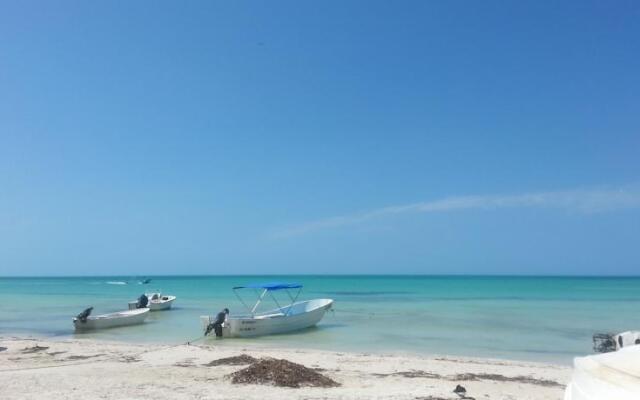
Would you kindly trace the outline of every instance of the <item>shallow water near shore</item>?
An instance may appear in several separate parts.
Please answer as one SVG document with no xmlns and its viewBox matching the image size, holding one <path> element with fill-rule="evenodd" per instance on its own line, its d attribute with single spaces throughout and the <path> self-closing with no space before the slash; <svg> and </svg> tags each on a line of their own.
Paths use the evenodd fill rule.
<svg viewBox="0 0 640 400">
<path fill-rule="evenodd" d="M 443 354 L 542 361 L 569 364 L 573 357 L 591 353 L 591 335 L 595 332 L 618 332 L 640 328 L 640 278 L 594 277 L 493 277 L 427 276 L 155 276 L 148 285 L 139 284 L 142 278 L 120 277 L 28 278 L 0 278 L 0 335 L 26 335 L 102 339 L 135 342 L 178 343 L 201 337 L 199 315 L 214 314 L 226 306 L 233 312 L 244 312 L 244 307 L 234 295 L 231 287 L 257 281 L 293 281 L 305 285 L 299 299 L 330 298 L 335 299 L 335 311 L 328 313 L 318 326 L 300 333 L 249 339 L 206 340 L 217 345 L 251 345 L 310 348 L 338 351 L 433 354 Z M 152 313 L 145 324 L 83 334 L 74 334 L 71 318 L 88 306 L 93 306 L 95 314 L 122 310 L 142 292 L 157 290 L 179 296 L 172 310 Z M 252 290 L 247 292 L 243 299 L 249 304 L 256 297 Z M 281 304 L 286 302 L 287 296 L 279 292 L 276 297 Z M 275 307 L 275 303 L 265 300 L 265 308 Z"/>
</svg>

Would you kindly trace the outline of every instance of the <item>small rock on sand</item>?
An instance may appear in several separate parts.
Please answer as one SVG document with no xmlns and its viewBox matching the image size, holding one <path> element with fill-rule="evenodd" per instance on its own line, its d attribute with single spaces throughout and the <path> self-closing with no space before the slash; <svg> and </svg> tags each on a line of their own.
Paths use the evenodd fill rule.
<svg viewBox="0 0 640 400">
<path fill-rule="evenodd" d="M 464 394 L 466 393 L 466 389 L 462 386 L 461 385 L 457 385 L 453 391 L 455 393 L 460 394 Z"/>
</svg>

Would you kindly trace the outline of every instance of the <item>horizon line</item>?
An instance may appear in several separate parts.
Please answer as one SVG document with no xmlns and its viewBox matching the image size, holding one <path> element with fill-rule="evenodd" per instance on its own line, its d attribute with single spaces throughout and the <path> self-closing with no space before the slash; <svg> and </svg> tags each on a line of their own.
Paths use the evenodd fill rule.
<svg viewBox="0 0 640 400">
<path fill-rule="evenodd" d="M 640 274 L 634 275 L 626 275 L 614 274 L 610 275 L 602 274 L 583 274 L 581 275 L 565 274 L 498 274 L 434 273 L 405 273 L 383 274 L 347 273 L 343 274 L 339 273 L 315 274 L 300 273 L 296 274 L 174 274 L 142 275 L 148 278 L 185 277 L 270 277 L 296 276 L 319 277 L 360 277 L 364 276 L 383 277 L 489 277 L 507 277 L 524 278 L 528 277 L 535 278 L 541 277 L 558 278 L 640 278 Z M 127 275 L 7 275 L 5 276 L 0 276 L 0 279 L 27 278 L 100 278 L 127 277 Z M 137 279 L 143 276 L 136 276 L 132 277 Z"/>
</svg>

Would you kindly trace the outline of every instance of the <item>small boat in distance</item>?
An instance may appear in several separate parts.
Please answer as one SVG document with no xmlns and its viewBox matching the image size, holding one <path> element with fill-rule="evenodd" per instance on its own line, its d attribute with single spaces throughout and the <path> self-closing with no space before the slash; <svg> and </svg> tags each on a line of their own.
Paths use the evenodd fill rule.
<svg viewBox="0 0 640 400">
<path fill-rule="evenodd" d="M 164 295 L 159 292 L 147 294 L 150 300 L 148 306 L 151 311 L 156 311 L 171 309 L 172 303 L 176 300 L 176 296 Z"/>
<path fill-rule="evenodd" d="M 315 326 L 331 308 L 333 303 L 333 299 L 318 299 L 296 302 L 303 285 L 292 283 L 281 283 L 275 282 L 233 287 L 234 292 L 240 301 L 249 311 L 245 314 L 228 314 L 223 322 L 215 316 L 201 316 L 201 323 L 205 336 L 214 331 L 218 337 L 250 337 L 291 332 Z M 250 289 L 262 291 L 253 307 L 249 307 L 238 294 L 239 289 Z M 259 313 L 255 312 L 267 294 L 271 296 L 278 308 Z M 285 290 L 291 301 L 287 306 L 281 306 L 272 292 Z M 298 289 L 296 295 L 292 296 L 290 290 Z"/>
<path fill-rule="evenodd" d="M 144 308 L 117 312 L 93 316 L 90 315 L 94 307 L 89 307 L 73 319 L 73 323 L 76 331 L 103 329 L 140 324 L 144 322 L 149 313 L 149 308 Z"/>
<path fill-rule="evenodd" d="M 176 300 L 177 296 L 163 295 L 160 291 L 152 293 L 146 293 L 141 296 L 138 300 L 130 302 L 128 304 L 130 310 L 138 309 L 143 308 L 148 308 L 152 311 L 157 311 L 166 310 L 170 309 L 173 303 Z"/>
</svg>

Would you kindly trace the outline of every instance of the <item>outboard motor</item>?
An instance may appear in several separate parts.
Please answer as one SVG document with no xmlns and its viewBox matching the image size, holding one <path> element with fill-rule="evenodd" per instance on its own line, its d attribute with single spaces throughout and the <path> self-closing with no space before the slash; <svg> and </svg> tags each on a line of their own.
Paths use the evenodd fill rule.
<svg viewBox="0 0 640 400">
<path fill-rule="evenodd" d="M 137 308 L 146 308 L 148 305 L 149 301 L 148 297 L 144 294 L 142 294 L 138 299 Z"/>
<path fill-rule="evenodd" d="M 79 314 L 78 314 L 76 318 L 81 322 L 84 323 L 86 323 L 88 317 L 91 313 L 93 309 L 93 307 L 89 307 Z"/>
<path fill-rule="evenodd" d="M 216 337 L 221 338 L 223 335 L 222 328 L 227 316 L 229 312 L 228 308 L 224 308 L 221 312 L 217 314 L 216 320 L 208 325 L 205 332 L 205 337 L 213 330 L 215 333 Z"/>
<path fill-rule="evenodd" d="M 615 334 L 609 333 L 597 333 L 593 335 L 593 349 L 595 352 L 602 353 L 612 352 L 616 350 L 616 345 Z"/>
</svg>

